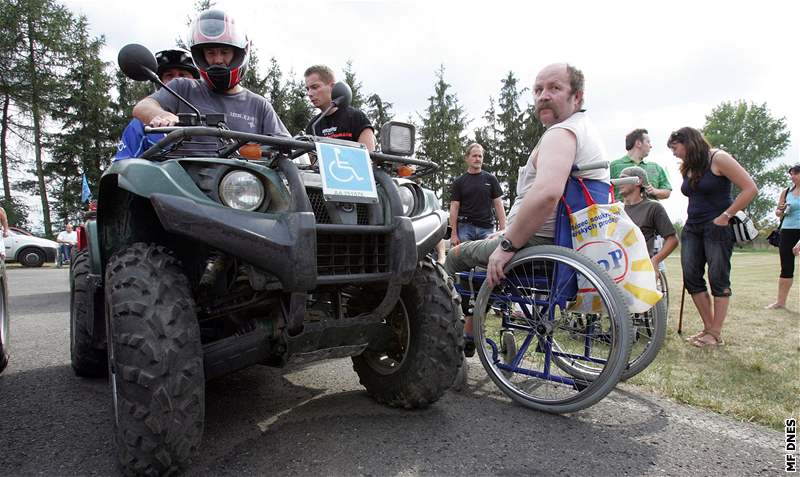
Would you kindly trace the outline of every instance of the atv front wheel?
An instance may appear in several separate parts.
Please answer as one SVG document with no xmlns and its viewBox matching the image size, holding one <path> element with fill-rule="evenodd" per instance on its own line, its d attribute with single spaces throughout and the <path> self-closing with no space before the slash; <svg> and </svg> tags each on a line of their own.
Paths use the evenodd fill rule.
<svg viewBox="0 0 800 477">
<path fill-rule="evenodd" d="M 186 465 L 202 439 L 204 416 L 204 370 L 199 328 L 189 284 L 178 260 L 164 247 L 153 244 L 136 243 L 114 255 L 109 262 L 106 272 L 106 307 L 109 366 L 115 416 L 114 434 L 120 462 L 126 473 L 140 475 L 164 475 L 174 473 Z"/>
<path fill-rule="evenodd" d="M 463 335 L 463 325 L 459 316 L 459 308 L 455 302 L 444 271 L 440 265 L 425 261 L 418 264 L 413 280 L 403 288 L 400 299 L 392 312 L 386 318 L 386 325 L 390 327 L 395 338 L 387 350 L 378 352 L 369 350 L 353 358 L 354 368 L 367 392 L 379 402 L 394 407 L 423 408 L 438 400 L 453 383 L 462 365 Z"/>
</svg>

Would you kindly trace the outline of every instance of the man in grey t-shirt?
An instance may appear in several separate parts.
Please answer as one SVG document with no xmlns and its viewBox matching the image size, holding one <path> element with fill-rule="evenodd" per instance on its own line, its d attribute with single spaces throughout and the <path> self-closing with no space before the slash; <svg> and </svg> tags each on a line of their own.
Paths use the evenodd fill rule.
<svg viewBox="0 0 800 477">
<path fill-rule="evenodd" d="M 657 201 L 646 198 L 644 192 L 649 184 L 647 173 L 643 168 L 634 166 L 623 169 L 620 173 L 620 177 L 639 177 L 639 183 L 634 185 L 624 185 L 619 187 L 619 191 L 624 200 L 625 212 L 640 229 L 645 237 L 649 254 L 655 270 L 659 270 L 659 265 L 678 245 L 678 241 L 676 231 L 663 206 Z M 654 241 L 656 234 L 664 238 L 664 243 L 660 250 L 654 254 Z"/>
<path fill-rule="evenodd" d="M 246 133 L 290 135 L 267 100 L 239 85 L 247 70 L 250 42 L 244 34 L 238 30 L 234 19 L 219 10 L 207 10 L 200 13 L 190 27 L 189 44 L 193 59 L 200 72 L 202 80 L 176 79 L 169 86 L 204 113 L 225 113 L 227 126 L 233 130 Z M 133 115 L 145 124 L 154 127 L 174 126 L 178 121 L 177 113 L 189 113 L 194 112 L 163 88 L 137 103 L 133 110 Z"/>
</svg>

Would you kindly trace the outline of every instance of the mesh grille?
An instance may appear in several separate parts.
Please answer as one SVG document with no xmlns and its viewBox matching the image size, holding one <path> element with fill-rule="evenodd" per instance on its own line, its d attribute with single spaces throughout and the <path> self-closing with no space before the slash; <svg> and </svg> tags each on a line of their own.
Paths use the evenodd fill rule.
<svg viewBox="0 0 800 477">
<path fill-rule="evenodd" d="M 364 233 L 346 234 L 334 234 L 318 232 L 317 237 L 317 263 L 319 275 L 344 275 L 370 273 L 384 273 L 389 271 L 388 239 L 390 235 L 382 234 L 368 234 Z"/>
<path fill-rule="evenodd" d="M 322 189 L 316 188 L 307 188 L 306 190 L 315 216 L 316 222 L 320 224 L 330 224 L 332 221 L 326 207 L 322 191 Z M 368 204 L 353 204 L 356 206 L 357 220 L 357 225 L 369 225 Z"/>
<path fill-rule="evenodd" d="M 321 189 L 313 188 L 306 189 L 315 217 L 317 223 L 324 224 L 330 224 L 331 220 L 326 208 L 324 198 Z"/>
</svg>

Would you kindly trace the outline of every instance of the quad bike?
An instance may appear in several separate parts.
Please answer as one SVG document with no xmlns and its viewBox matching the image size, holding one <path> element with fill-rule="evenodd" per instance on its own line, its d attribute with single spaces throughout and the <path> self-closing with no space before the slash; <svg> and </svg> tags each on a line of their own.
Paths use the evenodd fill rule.
<svg viewBox="0 0 800 477">
<path fill-rule="evenodd" d="M 434 169 L 436 164 L 411 158 L 414 145 L 414 126 L 393 122 L 381 128 L 381 152 L 370 153 L 358 144 L 309 136 L 292 138 L 235 132 L 225 126 L 224 115 L 182 114 L 176 127 L 146 129 L 166 136 L 137 158 L 115 161 L 100 180 L 96 218 L 79 228 L 79 241 L 71 269 L 71 358 L 75 374 L 88 377 L 109 376 L 113 399 L 115 443 L 125 473 L 164 474 L 184 468 L 200 445 L 204 428 L 205 381 L 257 364 L 277 367 L 327 358 L 351 357 L 361 383 L 375 400 L 390 406 L 419 409 L 437 401 L 452 384 L 462 364 L 462 326 L 456 295 L 442 268 L 429 255 L 445 233 L 447 218 L 433 192 L 418 185 L 413 179 Z M 141 45 L 128 45 L 119 52 L 120 69 L 132 79 L 157 81 L 154 55 Z M 348 105 L 351 93 L 342 82 L 333 89 L 336 106 Z M 396 177 L 399 167 L 416 166 L 410 177 Z M 297 160 L 311 151 L 317 154 L 316 162 Z"/>
</svg>

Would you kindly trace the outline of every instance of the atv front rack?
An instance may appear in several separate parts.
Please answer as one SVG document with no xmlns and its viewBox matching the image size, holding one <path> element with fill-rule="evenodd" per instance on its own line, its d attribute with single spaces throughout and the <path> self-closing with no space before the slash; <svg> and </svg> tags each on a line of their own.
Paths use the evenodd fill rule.
<svg viewBox="0 0 800 477">
<path fill-rule="evenodd" d="M 188 140 L 195 138 L 206 138 L 213 137 L 224 140 L 213 153 L 219 158 L 240 157 L 236 153 L 238 148 L 248 143 L 256 143 L 268 147 L 262 150 L 262 157 L 268 160 L 275 151 L 283 153 L 293 158 L 297 157 L 305 153 L 315 151 L 317 142 L 335 142 L 325 138 L 314 136 L 302 136 L 305 140 L 301 140 L 280 136 L 253 134 L 206 126 L 189 126 L 183 127 L 144 128 L 146 133 L 163 133 L 167 135 L 140 155 L 142 159 L 161 161 L 178 157 L 186 157 L 185 151 L 181 146 Z M 370 156 L 375 164 L 391 163 L 413 165 L 419 168 L 410 178 L 417 178 L 431 173 L 438 169 L 439 165 L 433 162 L 376 152 L 370 152 Z M 185 154 L 175 155 L 180 150 Z M 201 144 L 211 144 L 205 141 Z"/>
</svg>

